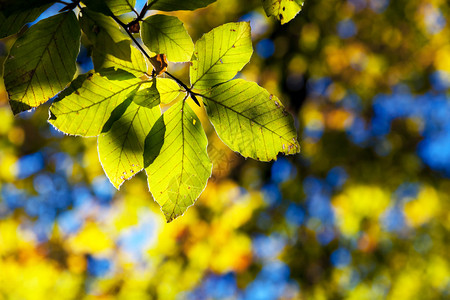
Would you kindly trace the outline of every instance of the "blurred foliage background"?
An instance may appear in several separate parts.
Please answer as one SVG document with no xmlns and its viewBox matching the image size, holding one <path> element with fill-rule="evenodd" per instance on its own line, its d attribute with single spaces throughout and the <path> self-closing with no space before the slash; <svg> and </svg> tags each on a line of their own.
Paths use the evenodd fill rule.
<svg viewBox="0 0 450 300">
<path fill-rule="evenodd" d="M 243 159 L 225 147 L 204 121 L 210 139 L 209 154 L 214 164 L 213 175 L 200 199 L 184 215 L 168 225 L 148 191 L 145 174 L 140 174 L 116 191 L 106 178 L 97 157 L 96 140 L 64 136 L 46 123 L 48 105 L 13 118 L 4 88 L 0 86 L 0 299 L 188 299 L 442 299 L 450 297 L 450 81 L 450 6 L 446 0 L 308 0 L 297 18 L 283 26 L 265 16 L 259 0 L 218 0 L 215 4 L 194 12 L 178 12 L 194 40 L 221 23 L 242 20 L 251 22 L 255 54 L 240 76 L 257 82 L 282 100 L 296 119 L 302 151 L 299 155 L 279 158 L 275 163 L 264 163 Z M 81 73 L 92 69 L 88 48 L 82 48 L 78 61 Z M 0 40 L 0 55 L 3 62 L 16 36 Z M 187 81 L 186 65 L 173 64 L 168 69 Z M 47 16 L 61 8 L 56 5 L 41 17 Z"/>
</svg>

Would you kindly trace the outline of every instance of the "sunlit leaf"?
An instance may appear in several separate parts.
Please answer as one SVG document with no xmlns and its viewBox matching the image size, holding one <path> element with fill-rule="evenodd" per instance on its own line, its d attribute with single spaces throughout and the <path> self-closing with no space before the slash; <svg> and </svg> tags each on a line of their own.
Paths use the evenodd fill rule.
<svg viewBox="0 0 450 300">
<path fill-rule="evenodd" d="M 119 15 L 133 11 L 136 3 L 136 0 L 104 0 L 106 4 L 114 15 Z"/>
<path fill-rule="evenodd" d="M 212 165 L 206 151 L 207 143 L 206 135 L 198 118 L 185 101 L 180 101 L 171 107 L 155 124 L 146 139 L 144 159 L 150 190 L 154 198 L 162 208 L 168 222 L 181 215 L 194 203 L 205 187 L 211 173 Z"/>
<path fill-rule="evenodd" d="M 93 43 L 95 50 L 101 53 L 109 54 L 126 61 L 131 62 L 131 58 L 130 41 L 127 35 L 121 31 L 119 26 L 112 18 L 100 13 L 95 12 L 87 8 L 83 8 L 81 11 L 80 24 L 83 31 L 91 42 Z"/>
<path fill-rule="evenodd" d="M 142 40 L 147 47 L 152 51 L 158 54 L 165 54 L 168 60 L 174 62 L 182 62 L 190 60 L 193 52 L 194 46 L 192 40 L 181 21 L 177 17 L 162 15 L 153 15 L 144 20 L 141 31 Z"/>
<path fill-rule="evenodd" d="M 98 145 L 99 159 L 106 174 L 114 186 L 118 189 L 124 181 L 132 177 L 144 168 L 144 142 L 153 125 L 161 114 L 159 106 L 155 106 L 151 109 L 146 107 L 135 104 L 132 100 L 133 95 L 115 109 L 111 116 L 112 118 L 116 118 L 115 114 L 119 114 L 117 120 L 112 120 L 112 125 L 107 132 L 101 134 L 98 138 Z"/>
<path fill-rule="evenodd" d="M 45 5 L 39 7 L 28 10 L 26 10 L 12 14 L 8 17 L 5 17 L 1 11 L 0 13 L 0 39 L 16 33 L 26 24 L 33 21 L 47 9 L 51 5 Z"/>
<path fill-rule="evenodd" d="M 113 15 L 117 16 L 123 14 L 133 11 L 137 0 L 83 0 L 83 3 L 90 9 L 94 11 L 102 13 L 109 16 Z"/>
<path fill-rule="evenodd" d="M 195 88 L 200 89 L 208 88 L 231 79 L 248 63 L 253 52 L 250 31 L 250 25 L 247 21 L 237 23 L 228 23 L 218 27 L 206 34 L 196 42 L 195 47 L 194 55 L 190 69 L 190 77 L 191 83 Z"/>
<path fill-rule="evenodd" d="M 158 92 L 160 96 L 160 102 L 164 104 L 168 104 L 174 100 L 179 95 L 182 90 L 174 80 L 167 78 L 157 78 L 156 84 Z"/>
<path fill-rule="evenodd" d="M 283 24 L 287 23 L 293 19 L 301 10 L 305 0 L 262 0 L 264 9 L 268 17 L 269 16 L 274 16 Z"/>
<path fill-rule="evenodd" d="M 170 103 L 172 101 L 180 94 L 181 90 L 177 83 L 174 80 L 166 78 L 154 78 L 152 81 L 146 82 L 140 85 L 139 89 L 132 98 L 135 103 L 142 106 L 149 108 L 153 108 L 161 103 L 166 104 Z"/>
<path fill-rule="evenodd" d="M 131 97 L 133 102 L 138 105 L 147 108 L 152 108 L 159 105 L 160 103 L 160 96 L 156 87 L 155 83 L 157 79 L 155 78 L 151 81 L 147 82 L 140 85 L 138 90 L 134 93 L 133 97 Z"/>
<path fill-rule="evenodd" d="M 276 159 L 278 153 L 291 154 L 299 153 L 300 149 L 297 139 L 297 135 L 292 116 L 288 113 L 279 99 L 275 96 L 270 94 L 263 88 L 254 83 L 240 79 L 236 79 L 217 86 L 211 89 L 205 98 L 207 113 L 219 136 L 231 149 L 238 152 L 244 156 L 264 161 Z"/>
<path fill-rule="evenodd" d="M 80 45 L 80 29 L 76 18 L 73 12 L 59 14 L 39 22 L 33 26 L 15 42 L 5 63 L 4 70 L 4 82 L 9 95 L 11 107 L 15 114 L 40 105 L 52 97 L 65 87 L 73 78 L 76 71 L 76 58 L 78 54 Z"/>
<path fill-rule="evenodd" d="M 123 73 L 124 77 L 128 74 L 138 77 L 142 76 L 143 74 L 147 72 L 147 65 L 144 57 L 140 51 L 132 46 L 128 46 L 131 47 L 131 61 L 124 60 L 109 54 L 94 50 L 93 55 L 93 61 L 95 70 L 99 72 L 103 75 L 109 74 L 107 72 L 118 73 Z"/>
<path fill-rule="evenodd" d="M 128 94 L 138 88 L 142 81 L 139 79 L 134 79 L 118 81 L 113 81 L 101 76 L 97 74 L 90 73 L 81 75 L 65 90 L 61 93 L 52 105 L 50 109 L 50 117 L 49 122 L 60 130 L 68 134 L 86 136 L 96 136 L 100 134 L 104 125 L 110 116 L 111 112 L 121 103 L 127 98 Z"/>
<path fill-rule="evenodd" d="M 160 0 L 149 0 L 148 3 L 151 9 L 165 11 L 189 10 L 194 10 L 200 8 L 205 7 L 217 0 Z"/>
</svg>

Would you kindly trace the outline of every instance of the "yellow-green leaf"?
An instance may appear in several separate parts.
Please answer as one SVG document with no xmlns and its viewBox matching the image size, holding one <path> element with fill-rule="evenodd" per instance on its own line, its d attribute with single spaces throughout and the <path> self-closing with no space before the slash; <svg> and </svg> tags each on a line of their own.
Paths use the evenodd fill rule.
<svg viewBox="0 0 450 300">
<path fill-rule="evenodd" d="M 151 9 L 165 11 L 191 10 L 193 10 L 204 7 L 216 1 L 217 0 L 149 0 L 148 3 Z"/>
<path fill-rule="evenodd" d="M 251 39 L 250 26 L 249 22 L 241 22 L 237 23 L 228 23 L 213 29 L 197 41 L 195 45 L 194 55 L 190 67 L 190 76 L 191 84 L 197 89 L 206 89 L 229 80 L 233 78 L 249 61 L 253 52 Z"/>
<path fill-rule="evenodd" d="M 126 61 L 131 62 L 131 55 L 130 40 L 126 34 L 120 30 L 119 25 L 110 17 L 100 13 L 95 12 L 87 8 L 83 8 L 81 11 L 80 24 L 83 31 L 91 42 L 93 43 L 95 50 L 105 54 L 109 54 Z"/>
<path fill-rule="evenodd" d="M 293 19 L 301 10 L 305 0 L 262 0 L 263 6 L 267 16 L 274 16 L 283 24 L 287 23 Z"/>
<path fill-rule="evenodd" d="M 160 96 L 160 102 L 164 104 L 168 104 L 177 98 L 178 96 L 182 91 L 182 90 L 179 86 L 174 80 L 167 78 L 157 78 L 156 85 L 158 92 Z"/>
<path fill-rule="evenodd" d="M 110 9 L 113 14 L 117 16 L 125 13 L 132 12 L 135 6 L 136 2 L 136 0 L 105 0 L 106 4 Z"/>
<path fill-rule="evenodd" d="M 131 92 L 138 88 L 142 81 L 136 78 L 128 80 L 116 81 L 111 80 L 94 73 L 82 74 L 75 80 L 71 84 L 68 88 L 61 93 L 50 108 L 50 117 L 49 122 L 58 129 L 70 135 L 78 135 L 87 137 L 99 135 L 102 131 L 104 125 L 110 116 L 111 112 L 121 103 L 126 99 Z"/>
<path fill-rule="evenodd" d="M 90 9 L 94 11 L 102 13 L 109 16 L 115 15 L 116 16 L 133 11 L 136 1 L 134 0 L 83 0 L 83 3 Z"/>
<path fill-rule="evenodd" d="M 144 158 L 150 191 L 165 215 L 168 222 L 181 215 L 195 202 L 205 187 L 208 179 L 211 175 L 212 165 L 206 151 L 207 143 L 206 135 L 198 118 L 185 101 L 180 101 L 171 107 L 155 124 L 146 139 L 145 144 Z"/>
<path fill-rule="evenodd" d="M 269 161 L 277 158 L 278 153 L 291 154 L 299 153 L 300 149 L 297 139 L 297 135 L 292 116 L 286 111 L 282 103 L 276 96 L 269 94 L 266 90 L 255 83 L 240 79 L 236 79 L 214 87 L 205 96 L 207 113 L 219 137 L 233 150 L 244 156 L 263 161 Z"/>
<path fill-rule="evenodd" d="M 174 80 L 166 78 L 154 78 L 153 80 L 141 84 L 139 88 L 135 94 L 132 98 L 135 103 L 144 107 L 151 108 L 160 104 L 160 103 L 167 104 L 174 100 L 180 94 L 181 90 L 177 83 Z"/>
<path fill-rule="evenodd" d="M 122 59 L 110 54 L 99 51 L 94 48 L 93 55 L 93 61 L 95 70 L 103 75 L 112 74 L 122 73 L 124 77 L 128 79 L 130 74 L 136 77 L 140 77 L 147 72 L 147 66 L 145 58 L 139 50 L 132 46 L 128 46 L 131 50 L 130 61 Z"/>
<path fill-rule="evenodd" d="M 168 60 L 174 62 L 181 62 L 190 61 L 194 47 L 192 40 L 181 21 L 177 17 L 162 15 L 153 15 L 143 21 L 141 32 L 142 39 L 145 45 L 153 52 L 157 54 L 165 54 Z"/>
<path fill-rule="evenodd" d="M 6 18 L 2 12 L 0 12 L 0 39 L 16 33 L 26 24 L 33 21 L 47 9 L 51 5 L 45 5 L 39 7 L 14 13 L 7 17 Z"/>
<path fill-rule="evenodd" d="M 161 114 L 159 107 L 149 108 L 135 104 L 132 100 L 133 96 L 131 97 L 118 106 L 112 114 L 112 118 L 114 118 L 114 112 L 119 111 L 120 116 L 113 121 L 112 125 L 107 132 L 100 134 L 98 138 L 98 148 L 99 158 L 106 175 L 114 186 L 119 189 L 123 182 L 132 177 L 144 168 L 144 142 L 153 125 Z"/>
<path fill-rule="evenodd" d="M 14 114 L 36 107 L 45 102 L 62 90 L 73 78 L 76 71 L 76 58 L 79 52 L 81 32 L 74 12 L 68 12 L 59 14 L 39 22 L 33 26 L 15 42 L 5 63 L 4 70 L 4 80 Z"/>
</svg>

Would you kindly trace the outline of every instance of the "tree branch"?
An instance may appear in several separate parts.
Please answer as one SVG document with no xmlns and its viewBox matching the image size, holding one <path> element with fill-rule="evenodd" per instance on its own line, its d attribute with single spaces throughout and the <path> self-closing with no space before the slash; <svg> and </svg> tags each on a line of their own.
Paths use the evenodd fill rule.
<svg viewBox="0 0 450 300">
<path fill-rule="evenodd" d="M 139 17 L 135 20 L 128 24 L 123 23 L 123 22 L 114 15 L 112 15 L 112 17 L 126 32 L 142 53 L 150 60 L 151 58 L 150 56 L 135 38 L 131 32 L 129 30 L 130 24 L 133 24 L 142 20 L 142 19 L 145 15 L 149 7 L 145 4 L 139 15 Z M 178 85 L 182 87 L 199 107 L 201 107 L 201 106 L 196 96 L 203 96 L 200 94 L 196 93 L 179 79 L 170 73 L 166 71 L 164 72 L 170 77 L 177 82 Z"/>
</svg>

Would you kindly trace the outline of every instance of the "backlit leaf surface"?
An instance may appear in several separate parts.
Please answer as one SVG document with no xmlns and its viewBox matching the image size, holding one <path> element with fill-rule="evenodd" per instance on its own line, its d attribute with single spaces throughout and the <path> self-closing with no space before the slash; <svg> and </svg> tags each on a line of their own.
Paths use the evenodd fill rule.
<svg viewBox="0 0 450 300">
<path fill-rule="evenodd" d="M 36 107 L 45 102 L 62 90 L 73 78 L 76 71 L 76 58 L 78 54 L 80 45 L 80 29 L 74 12 L 67 12 L 42 20 L 33 26 L 15 42 L 5 63 L 4 70 L 4 81 L 10 100 L 10 104 L 14 114 Z"/>
<path fill-rule="evenodd" d="M 132 46 L 128 46 L 131 50 L 130 61 L 122 59 L 110 54 L 95 50 L 94 49 L 93 56 L 93 61 L 95 70 L 103 74 L 114 73 L 123 73 L 123 75 L 127 75 L 126 73 L 130 74 L 136 77 L 140 77 L 147 72 L 147 64 L 143 55 L 139 50 Z"/>
<path fill-rule="evenodd" d="M 17 12 L 7 17 L 6 18 L 2 12 L 0 12 L 0 39 L 16 33 L 26 24 L 33 21 L 47 9 L 51 5 L 45 5 L 40 7 L 39 7 L 28 10 Z"/>
<path fill-rule="evenodd" d="M 232 79 L 249 61 L 253 52 L 250 31 L 250 25 L 247 21 L 237 23 L 228 23 L 213 29 L 197 41 L 195 45 L 194 55 L 190 69 L 190 79 L 193 86 L 198 89 L 205 89 L 226 81 Z"/>
<path fill-rule="evenodd" d="M 179 101 L 170 108 L 155 124 L 146 139 L 144 157 L 150 190 L 154 198 L 161 207 L 168 222 L 181 215 L 195 202 L 205 187 L 212 170 L 212 165 L 206 151 L 207 143 L 206 135 L 198 118 L 185 101 Z"/>
<path fill-rule="evenodd" d="M 144 142 L 153 125 L 161 114 L 159 106 L 156 106 L 151 109 L 143 106 L 138 105 L 131 100 L 132 96 L 115 109 L 117 110 L 125 110 L 123 113 L 119 111 L 119 116 L 117 120 L 113 120 L 111 128 L 106 132 L 99 135 L 98 140 L 98 146 L 99 158 L 103 168 L 107 176 L 113 185 L 118 189 L 124 181 L 132 177 L 144 168 Z M 114 112 L 111 117 L 114 118 Z"/>
<path fill-rule="evenodd" d="M 293 19 L 301 10 L 305 0 L 262 0 L 263 6 L 267 16 L 274 16 L 283 24 L 287 23 Z"/>
<path fill-rule="evenodd" d="M 65 133 L 72 135 L 91 136 L 96 136 L 101 133 L 104 125 L 109 118 L 111 113 L 118 105 L 124 101 L 131 92 L 138 88 L 142 81 L 136 78 L 123 81 L 111 80 L 94 73 L 82 74 L 65 90 L 59 95 L 57 99 L 52 105 L 50 109 L 50 117 L 49 122 L 57 128 Z"/>
<path fill-rule="evenodd" d="M 158 92 L 160 96 L 160 102 L 164 104 L 168 104 L 177 98 L 177 97 L 181 92 L 182 90 L 174 80 L 167 78 L 157 78 L 156 85 Z"/>
<path fill-rule="evenodd" d="M 149 49 L 157 54 L 165 54 L 168 60 L 174 62 L 184 62 L 190 60 L 193 52 L 194 46 L 192 40 L 181 21 L 177 17 L 162 15 L 153 15 L 144 20 L 141 31 L 142 40 Z"/>
<path fill-rule="evenodd" d="M 119 15 L 133 11 L 134 8 L 136 3 L 136 0 L 105 0 L 106 4 L 114 15 Z"/>
<path fill-rule="evenodd" d="M 83 8 L 81 12 L 80 23 L 82 30 L 93 44 L 95 50 L 105 54 L 109 54 L 126 61 L 131 62 L 131 58 L 130 41 L 127 35 L 121 31 L 119 25 L 110 17 L 100 13 L 98 13 L 87 8 Z"/>
<path fill-rule="evenodd" d="M 216 1 L 217 0 L 149 0 L 148 3 L 151 9 L 165 11 L 190 10 L 193 10 L 204 7 Z"/>
<path fill-rule="evenodd" d="M 210 90 L 205 98 L 207 113 L 219 136 L 231 149 L 240 153 L 244 156 L 263 161 L 275 160 L 279 152 L 286 154 L 295 154 L 301 150 L 297 140 L 297 134 L 293 122 L 292 116 L 286 112 L 284 106 L 276 96 L 270 94 L 263 88 L 254 83 L 240 79 L 236 79 L 217 86 Z"/>
<path fill-rule="evenodd" d="M 141 84 L 138 90 L 132 98 L 135 103 L 139 105 L 151 108 L 160 104 L 160 103 L 167 104 L 171 102 L 179 95 L 181 91 L 179 86 L 174 80 L 166 78 L 154 78 L 153 80 Z"/>
</svg>

